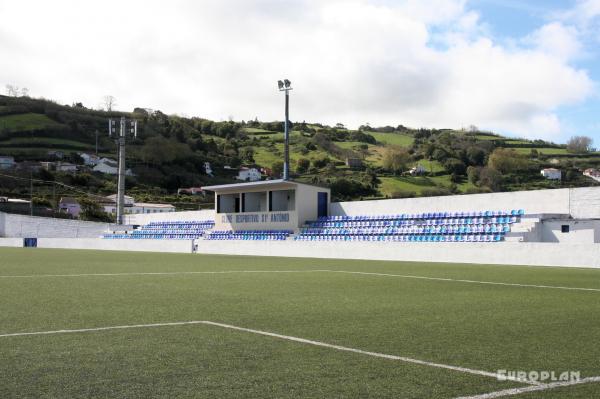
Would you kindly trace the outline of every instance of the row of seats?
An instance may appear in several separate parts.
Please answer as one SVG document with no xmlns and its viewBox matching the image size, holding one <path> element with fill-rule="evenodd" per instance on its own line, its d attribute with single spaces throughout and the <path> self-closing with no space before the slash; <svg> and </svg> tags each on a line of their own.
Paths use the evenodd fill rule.
<svg viewBox="0 0 600 399">
<path fill-rule="evenodd" d="M 309 226 L 318 228 L 345 227 L 376 227 L 399 226 L 435 226 L 458 225 L 476 225 L 499 224 L 510 224 L 519 222 L 519 217 L 511 216 L 505 217 L 460 218 L 438 219 L 421 219 L 399 220 L 350 221 L 319 221 L 309 222 Z"/>
<path fill-rule="evenodd" d="M 490 225 L 476 225 L 454 226 L 409 227 L 407 228 L 400 227 L 372 228 L 332 228 L 328 229 L 310 228 L 301 229 L 300 235 L 392 235 L 430 234 L 487 234 L 502 234 L 510 231 L 510 225 L 506 224 L 492 224 Z"/>
<path fill-rule="evenodd" d="M 339 235 L 332 235 L 310 236 L 299 235 L 294 238 L 297 241 L 367 241 L 390 242 L 498 242 L 503 240 L 503 236 L 499 234 L 495 235 L 492 234 L 478 235 L 469 234 L 471 235 L 365 235 L 361 236 Z"/>
<path fill-rule="evenodd" d="M 241 230 L 239 231 L 213 231 L 205 236 L 205 240 L 286 240 L 293 232 L 289 230 Z"/>
<path fill-rule="evenodd" d="M 187 240 L 196 239 L 200 237 L 194 234 L 105 234 L 102 238 L 109 239 L 172 239 Z"/>
<path fill-rule="evenodd" d="M 210 229 L 214 227 L 214 221 L 210 220 L 206 220 L 204 221 L 175 221 L 155 222 L 151 222 L 144 226 L 143 227 L 147 229 Z"/>
<path fill-rule="evenodd" d="M 521 209 L 506 211 L 476 211 L 454 212 L 430 212 L 415 214 L 336 216 L 320 217 L 317 221 L 309 222 L 308 227 L 301 229 L 295 240 L 304 241 L 386 241 L 419 242 L 493 242 L 502 241 L 505 235 L 511 231 L 511 225 L 520 221 L 521 216 L 525 215 L 525 211 Z"/>
<path fill-rule="evenodd" d="M 122 234 L 105 234 L 102 238 L 111 239 L 196 239 L 204 236 L 206 232 L 214 227 L 214 221 L 210 220 L 203 220 L 201 221 L 180 221 L 152 222 L 142 226 L 134 230 L 130 233 Z"/>
<path fill-rule="evenodd" d="M 523 216 L 526 212 L 522 209 L 517 210 L 503 211 L 495 211 L 491 210 L 485 211 L 449 212 L 432 212 L 412 214 L 382 215 L 367 215 L 345 216 L 323 216 L 318 218 L 318 221 L 362 221 L 395 220 L 418 219 L 438 219 L 445 218 L 490 217 Z"/>
</svg>

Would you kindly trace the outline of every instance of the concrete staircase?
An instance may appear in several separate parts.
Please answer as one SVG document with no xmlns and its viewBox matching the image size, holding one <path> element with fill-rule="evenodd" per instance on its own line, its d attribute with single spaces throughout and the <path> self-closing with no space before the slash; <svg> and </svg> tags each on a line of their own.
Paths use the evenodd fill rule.
<svg viewBox="0 0 600 399">
<path fill-rule="evenodd" d="M 505 241 L 510 242 L 537 242 L 541 241 L 541 218 L 524 218 L 518 223 L 516 223 L 511 226 L 511 231 L 505 235 Z"/>
<path fill-rule="evenodd" d="M 536 215 L 533 214 L 529 215 L 525 215 L 521 217 L 520 222 L 516 223 L 511 226 L 511 231 L 505 235 L 505 241 L 510 242 L 542 242 L 542 220 L 559 217 L 569 217 L 569 215 L 549 214 L 538 214 Z"/>
</svg>

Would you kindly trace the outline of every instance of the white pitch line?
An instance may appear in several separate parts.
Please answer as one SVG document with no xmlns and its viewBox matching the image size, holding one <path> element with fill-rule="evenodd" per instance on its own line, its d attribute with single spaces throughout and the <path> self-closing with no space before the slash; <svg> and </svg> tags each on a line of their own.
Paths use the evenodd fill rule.
<svg viewBox="0 0 600 399">
<path fill-rule="evenodd" d="M 76 329 L 69 329 L 46 331 L 0 334 L 0 338 L 61 334 L 94 332 L 101 331 L 171 326 L 194 325 L 200 324 L 213 326 L 286 340 L 315 346 L 333 349 L 375 357 L 432 367 L 499 379 L 500 375 L 496 373 L 456 366 L 449 365 L 405 357 L 368 351 L 312 340 L 242 327 L 221 323 L 209 321 L 183 321 L 181 322 L 175 322 L 144 324 L 113 326 Z M 505 379 L 526 384 L 536 385 L 540 383 L 517 378 L 513 378 L 502 375 Z"/>
<path fill-rule="evenodd" d="M 93 273 L 71 274 L 53 274 L 31 275 L 0 275 L 0 279 L 4 278 L 8 279 L 13 278 L 41 278 L 64 277 L 79 277 L 126 276 L 147 275 L 151 276 L 155 275 L 159 276 L 166 275 L 225 274 L 248 273 L 312 273 L 316 272 L 325 273 L 337 273 L 361 275 L 367 275 L 402 278 L 464 283 L 493 285 L 536 288 L 600 292 L 600 288 L 573 287 L 529 284 L 500 282 L 434 277 L 411 275 L 404 275 L 387 273 L 367 272 L 338 270 L 322 269 L 313 269 L 311 270 L 240 270 L 218 271 L 192 271 L 170 272 L 141 272 L 119 273 Z"/>
<path fill-rule="evenodd" d="M 386 273 L 353 271 L 322 269 L 312 269 L 310 270 L 240 270 L 218 271 L 192 271 L 170 272 L 140 272 L 118 273 L 93 273 L 71 274 L 52 274 L 30 275 L 0 275 L 0 279 L 21 278 L 41 278 L 64 277 L 90 277 L 131 276 L 143 275 L 154 276 L 172 275 L 219 274 L 256 273 L 312 273 L 316 272 L 325 273 L 336 273 L 360 275 L 390 277 L 425 280 L 477 284 L 506 286 L 532 288 L 551 289 L 581 291 L 600 292 L 600 288 L 573 287 L 516 283 L 499 282 L 475 280 L 434 277 L 411 275 L 405 275 Z"/>
<path fill-rule="evenodd" d="M 328 272 L 331 270 L 230 270 L 228 271 L 191 271 L 169 272 L 139 272 L 117 273 L 92 273 L 70 274 L 51 274 L 29 275 L 0 275 L 0 278 L 40 278 L 63 277 L 94 277 L 127 276 L 150 275 L 148 276 L 177 275 L 214 274 L 225 274 L 248 273 L 299 273 L 322 272 Z"/>
<path fill-rule="evenodd" d="M 410 275 L 402 275 L 385 273 L 352 271 L 334 270 L 329 270 L 329 272 L 341 273 L 346 274 L 367 275 L 413 279 L 452 282 L 478 284 L 494 285 L 507 286 L 522 287 L 565 290 L 588 291 L 600 292 L 600 288 L 567 287 L 565 286 L 537 285 L 533 284 L 511 283 L 486 281 L 461 279 L 444 278 L 438 277 L 433 277 Z"/>
<path fill-rule="evenodd" d="M 600 376 L 592 377 L 585 378 L 575 381 L 556 382 L 534 386 L 530 386 L 519 388 L 515 388 L 483 394 L 471 396 L 466 396 L 455 398 L 458 399 L 491 399 L 517 395 L 530 392 L 541 391 L 563 387 L 591 383 L 600 382 Z"/>
</svg>

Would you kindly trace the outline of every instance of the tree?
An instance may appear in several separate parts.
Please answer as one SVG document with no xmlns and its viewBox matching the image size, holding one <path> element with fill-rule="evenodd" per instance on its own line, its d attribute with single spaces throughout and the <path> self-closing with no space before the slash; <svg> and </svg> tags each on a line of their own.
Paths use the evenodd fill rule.
<svg viewBox="0 0 600 399">
<path fill-rule="evenodd" d="M 479 180 L 481 167 L 480 169 L 480 167 L 469 166 L 467 169 L 468 180 L 473 184 L 477 184 Z"/>
<path fill-rule="evenodd" d="M 92 221 L 107 222 L 115 222 L 112 216 L 102 210 L 102 209 L 98 203 L 85 197 L 77 199 L 81 207 L 81 211 L 78 217 L 82 220 Z"/>
<path fill-rule="evenodd" d="M 475 146 L 474 146 L 467 148 L 467 157 L 470 164 L 473 165 L 481 166 L 484 164 L 486 153 L 483 149 Z"/>
<path fill-rule="evenodd" d="M 449 158 L 444 162 L 444 166 L 446 170 L 452 174 L 460 175 L 464 175 L 466 171 L 466 166 L 461 160 L 454 158 Z"/>
<path fill-rule="evenodd" d="M 383 167 L 388 170 L 396 174 L 402 172 L 406 169 L 408 164 L 410 160 L 410 155 L 408 151 L 404 148 L 388 148 L 384 154 L 383 159 Z"/>
<path fill-rule="evenodd" d="M 281 161 L 275 161 L 271 166 L 272 176 L 279 178 L 280 177 L 283 175 L 283 162 Z"/>
<path fill-rule="evenodd" d="M 479 172 L 479 185 L 487 187 L 494 191 L 500 191 L 502 184 L 502 174 L 498 171 L 494 169 L 486 167 L 483 167 Z"/>
<path fill-rule="evenodd" d="M 243 162 L 249 163 L 253 163 L 255 162 L 254 157 L 254 149 L 251 147 L 244 147 L 239 150 L 239 156 Z"/>
<path fill-rule="evenodd" d="M 103 98 L 103 104 L 106 111 L 111 112 L 116 105 L 117 104 L 116 99 L 114 96 L 110 95 L 105 95 Z"/>
<path fill-rule="evenodd" d="M 14 85 L 6 84 L 5 88 L 6 88 L 7 95 L 11 97 L 18 97 L 19 93 L 19 87 Z"/>
<path fill-rule="evenodd" d="M 567 143 L 567 151 L 574 153 L 586 153 L 590 151 L 593 140 L 589 137 L 585 136 L 572 136 Z"/>
<path fill-rule="evenodd" d="M 310 166 L 310 160 L 305 158 L 299 158 L 297 161 L 297 172 L 301 174 L 307 172 Z"/>
<path fill-rule="evenodd" d="M 489 157 L 488 163 L 488 167 L 493 169 L 501 173 L 511 173 L 526 169 L 528 164 L 527 160 L 524 156 L 517 153 L 514 149 L 502 148 L 496 148 Z"/>
</svg>

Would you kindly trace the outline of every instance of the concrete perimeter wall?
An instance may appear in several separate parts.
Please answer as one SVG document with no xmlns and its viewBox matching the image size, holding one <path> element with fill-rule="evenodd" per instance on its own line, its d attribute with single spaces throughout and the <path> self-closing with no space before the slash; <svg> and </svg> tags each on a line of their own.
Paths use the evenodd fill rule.
<svg viewBox="0 0 600 399">
<path fill-rule="evenodd" d="M 128 251 L 159 252 L 192 253 L 192 240 L 160 240 L 126 239 L 120 239 L 114 240 L 110 239 L 88 238 L 67 239 L 55 238 L 38 238 L 37 248 L 86 249 L 99 250 Z"/>
<path fill-rule="evenodd" d="M 600 218 L 600 187 L 590 187 L 588 188 L 580 188 L 570 189 L 570 213 L 573 218 L 583 219 L 586 218 Z"/>
<path fill-rule="evenodd" d="M 600 244 L 517 243 L 506 242 L 496 243 L 395 243 L 363 242 L 311 242 L 277 241 L 199 241 L 197 253 L 207 254 L 245 255 L 266 256 L 299 257 L 380 260 L 489 264 L 579 267 L 600 268 Z"/>
<path fill-rule="evenodd" d="M 104 232 L 108 231 L 109 224 L 76 220 L 28 216 L 15 214 L 0 213 L 0 236 L 5 237 L 25 237 L 88 238 L 96 238 L 101 236 Z"/>
<path fill-rule="evenodd" d="M 125 224 L 142 225 L 155 221 L 189 221 L 210 220 L 214 220 L 215 216 L 215 211 L 212 209 L 208 210 L 188 211 L 144 214 L 125 215 Z"/>
<path fill-rule="evenodd" d="M 23 238 L 0 238 L 0 247 L 23 247 Z"/>
<path fill-rule="evenodd" d="M 330 211 L 331 215 L 365 215 L 451 211 L 475 211 L 524 209 L 527 214 L 570 214 L 575 218 L 600 218 L 600 187 L 588 187 L 590 188 L 558 189 L 497 193 L 402 199 L 344 202 L 332 203 Z"/>
</svg>

